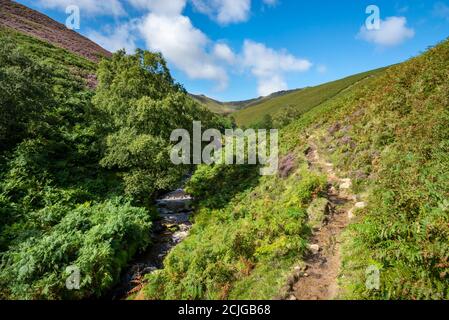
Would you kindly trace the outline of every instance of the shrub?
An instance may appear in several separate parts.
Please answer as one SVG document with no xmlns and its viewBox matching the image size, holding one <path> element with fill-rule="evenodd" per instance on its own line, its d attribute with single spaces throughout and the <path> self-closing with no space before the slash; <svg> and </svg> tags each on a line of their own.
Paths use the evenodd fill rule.
<svg viewBox="0 0 449 320">
<path fill-rule="evenodd" d="M 92 205 L 87 203 L 71 210 L 66 207 L 47 207 L 36 213 L 40 220 L 45 222 L 40 231 L 13 247 L 3 255 L 0 276 L 1 297 L 9 299 L 76 299 L 100 296 L 118 280 L 121 271 L 138 249 L 146 247 L 149 243 L 149 237 L 151 224 L 147 210 L 133 207 L 129 204 L 118 199 L 113 201 Z M 66 287 L 66 279 L 69 275 L 65 269 L 70 266 L 77 266 L 81 273 L 81 283 L 80 290 L 69 291 Z"/>
</svg>

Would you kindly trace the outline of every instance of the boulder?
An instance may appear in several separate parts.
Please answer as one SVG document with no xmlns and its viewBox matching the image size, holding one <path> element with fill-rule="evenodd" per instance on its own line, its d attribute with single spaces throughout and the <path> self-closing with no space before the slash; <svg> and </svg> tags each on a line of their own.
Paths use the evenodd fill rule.
<svg viewBox="0 0 449 320">
<path fill-rule="evenodd" d="M 358 210 L 365 208 L 368 205 L 364 202 L 357 202 L 351 210 L 349 210 L 348 215 L 348 219 L 352 220 L 353 219 L 355 218 L 355 211 Z"/>
<path fill-rule="evenodd" d="M 186 200 L 182 199 L 178 200 L 171 200 L 173 199 L 167 200 L 163 199 L 158 201 L 157 204 L 160 208 L 164 208 L 170 211 L 179 212 L 190 209 L 192 204 L 190 199 Z"/>
<path fill-rule="evenodd" d="M 360 209 L 362 209 L 366 207 L 368 205 L 364 202 L 358 202 L 355 204 L 355 208 Z"/>
<path fill-rule="evenodd" d="M 348 219 L 350 220 L 354 219 L 355 215 L 354 214 L 354 210 L 353 208 L 349 210 L 348 213 Z"/>
<path fill-rule="evenodd" d="M 352 185 L 351 179 L 343 179 L 341 180 L 340 189 L 345 190 L 349 189 L 353 186 Z"/>
<path fill-rule="evenodd" d="M 310 251 L 314 254 L 315 254 L 319 253 L 320 249 L 320 246 L 317 244 L 312 244 L 308 245 L 309 252 Z"/>
</svg>

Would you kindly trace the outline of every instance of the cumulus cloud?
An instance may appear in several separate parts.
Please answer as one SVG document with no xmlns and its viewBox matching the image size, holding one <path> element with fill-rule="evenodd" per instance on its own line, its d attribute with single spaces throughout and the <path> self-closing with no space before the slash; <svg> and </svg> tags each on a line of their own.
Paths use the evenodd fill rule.
<svg viewBox="0 0 449 320">
<path fill-rule="evenodd" d="M 286 82 L 281 76 L 277 75 L 273 75 L 273 76 L 259 81 L 258 88 L 258 92 L 260 96 L 267 96 L 273 93 L 281 91 L 284 91 L 288 89 L 288 86 Z"/>
<path fill-rule="evenodd" d="M 211 40 L 200 30 L 194 27 L 190 19 L 182 14 L 184 10 L 188 0 L 125 0 L 132 6 L 142 11 L 142 17 L 138 19 L 112 27 L 104 28 L 102 32 L 91 31 L 87 34 L 89 38 L 111 51 L 116 51 L 124 48 L 128 53 L 132 53 L 136 48 L 137 39 L 143 39 L 150 50 L 161 52 L 164 56 L 174 67 L 183 72 L 191 79 L 213 80 L 217 83 L 216 90 L 222 90 L 226 88 L 228 83 L 228 74 L 225 66 L 235 62 L 235 55 L 229 46 L 223 43 L 215 43 Z"/>
<path fill-rule="evenodd" d="M 223 43 L 216 43 L 214 47 L 213 52 L 214 56 L 218 59 L 227 62 L 228 64 L 232 64 L 235 62 L 236 58 L 235 54 L 229 46 Z"/>
<path fill-rule="evenodd" d="M 405 41 L 414 37 L 415 33 L 414 29 L 407 27 L 407 19 L 404 17 L 390 17 L 385 20 L 381 20 L 380 26 L 380 30 L 368 30 L 364 25 L 360 30 L 357 36 L 359 39 L 376 44 L 380 46 L 386 47 L 399 45 Z"/>
<path fill-rule="evenodd" d="M 125 10 L 119 0 L 100 1 L 96 0 L 79 0 L 75 1 L 71 0 L 37 0 L 37 4 L 42 7 L 52 9 L 57 9 L 63 11 L 65 11 L 68 6 L 75 5 L 79 7 L 81 11 L 81 14 L 85 13 L 91 15 L 109 15 L 120 16 L 126 14 Z"/>
<path fill-rule="evenodd" d="M 244 42 L 242 51 L 238 56 L 226 43 L 213 41 L 205 34 L 193 25 L 189 17 L 182 14 L 189 1 L 201 12 L 209 15 L 222 24 L 244 21 L 250 16 L 251 0 L 154 0 L 126 0 L 128 4 L 142 11 L 142 17 L 113 27 L 105 27 L 101 33 L 93 30 L 87 33 L 89 38 L 111 51 L 124 49 L 131 54 L 136 48 L 136 42 L 142 38 L 149 50 L 161 52 L 170 64 L 175 68 L 183 72 L 191 79 L 215 81 L 217 90 L 223 90 L 227 87 L 229 66 L 243 70 L 248 70 L 258 79 L 258 90 L 260 95 L 268 95 L 274 92 L 287 89 L 287 84 L 284 78 L 286 72 L 302 72 L 310 69 L 312 64 L 307 60 L 299 59 L 284 51 L 276 51 L 267 47 L 263 44 L 254 42 L 248 40 Z M 263 0 L 264 4 L 272 5 L 276 4 L 277 0 Z M 95 4 L 103 3 L 95 0 Z"/>
<path fill-rule="evenodd" d="M 214 55 L 209 53 L 207 49 L 210 44 L 210 39 L 201 31 L 193 26 L 189 18 L 181 15 L 175 16 L 159 15 L 151 12 L 144 20 L 139 29 L 145 40 L 148 46 L 152 50 L 162 52 L 166 59 L 179 69 L 183 71 L 192 79 L 203 79 L 214 80 L 219 84 L 218 89 L 223 89 L 227 86 L 228 78 L 226 70 L 215 61 Z"/>
<path fill-rule="evenodd" d="M 196 9 L 198 11 L 204 14 L 206 14 L 219 23 L 225 25 L 232 23 L 242 22 L 248 20 L 250 14 L 251 4 L 251 0 L 191 0 L 193 5 Z"/>
<path fill-rule="evenodd" d="M 277 51 L 267 47 L 263 44 L 254 42 L 250 40 L 245 40 L 243 48 L 242 59 L 242 63 L 244 67 L 249 69 L 254 76 L 258 79 L 258 91 L 261 96 L 265 96 L 274 92 L 287 89 L 287 85 L 283 75 L 288 72 L 304 72 L 308 70 L 312 67 L 312 63 L 305 59 L 300 59 L 284 51 Z"/>
<path fill-rule="evenodd" d="M 106 27 L 103 33 L 93 30 L 89 31 L 87 35 L 91 40 L 97 43 L 106 49 L 112 52 L 119 51 L 117 50 L 125 49 L 128 54 L 135 52 L 137 37 L 135 36 L 138 26 L 138 20 L 135 20 L 128 23 L 119 25 L 115 27 L 110 26 Z"/>
</svg>

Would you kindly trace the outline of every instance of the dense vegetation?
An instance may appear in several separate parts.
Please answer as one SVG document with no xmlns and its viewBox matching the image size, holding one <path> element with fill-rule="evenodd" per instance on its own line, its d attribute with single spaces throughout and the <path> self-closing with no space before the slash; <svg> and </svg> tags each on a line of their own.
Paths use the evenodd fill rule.
<svg viewBox="0 0 449 320">
<path fill-rule="evenodd" d="M 342 236 L 341 298 L 371 299 L 449 299 L 449 105 L 449 40 L 416 58 L 381 72 L 367 73 L 318 87 L 305 89 L 265 101 L 253 118 L 244 116 L 241 123 L 267 127 L 282 127 L 280 138 L 280 170 L 277 176 L 260 177 L 256 166 L 198 166 L 186 189 L 197 199 L 194 226 L 188 238 L 169 253 L 163 269 L 149 275 L 143 293 L 148 299 L 262 299 L 278 297 L 294 267 L 301 266 L 315 222 L 309 210 L 326 197 L 326 176 L 310 170 L 305 154 L 312 138 L 325 158 L 333 162 L 339 175 L 353 179 L 352 192 L 363 196 L 369 206 L 356 212 L 356 218 Z M 192 100 L 172 78 L 161 55 L 139 50 L 133 56 L 120 52 L 97 66 L 73 54 L 10 30 L 0 29 L 0 111 L 3 116 L 0 123 L 0 299 L 75 299 L 98 297 L 114 285 L 126 264 L 139 251 L 150 245 L 150 231 L 155 213 L 151 206 L 154 194 L 177 185 L 183 175 L 192 168 L 188 166 L 175 167 L 169 162 L 170 132 L 177 128 L 191 129 L 193 120 L 201 120 L 205 127 L 224 128 L 232 125 L 230 121 L 212 114 Z M 381 290 L 368 290 L 365 285 L 365 269 L 374 264 L 381 270 Z M 70 265 L 81 270 L 81 289 L 70 291 L 65 287 Z"/>
<path fill-rule="evenodd" d="M 137 251 L 149 246 L 152 211 L 150 204 L 155 193 L 176 184 L 188 168 L 167 163 L 166 153 L 170 146 L 167 136 L 172 129 L 185 127 L 194 120 L 200 120 L 206 125 L 219 127 L 227 124 L 189 99 L 183 88 L 172 79 L 163 59 L 159 54 L 141 51 L 129 56 L 119 52 L 110 60 L 103 61 L 98 67 L 80 57 L 30 37 L 1 28 L 0 38 L 0 111 L 3 116 L 0 125 L 0 253 L 1 257 L 0 298 L 55 299 L 100 296 L 116 282 L 122 270 Z M 66 289 L 66 278 L 70 275 L 69 266 L 79 267 L 81 274 L 81 289 L 70 291 Z M 96 70 L 98 74 L 98 88 L 94 91 L 92 80 Z"/>
<path fill-rule="evenodd" d="M 117 169 L 123 176 L 126 193 L 144 205 L 151 201 L 150 195 L 159 190 L 166 190 L 175 185 L 190 167 L 176 166 L 171 163 L 170 156 L 172 145 L 170 138 L 172 131 L 179 128 L 192 131 L 193 121 L 201 121 L 206 128 L 223 129 L 231 124 L 230 121 L 218 117 L 199 105 L 190 98 L 182 87 L 173 81 L 162 55 L 138 50 L 135 55 L 127 55 L 123 52 L 119 52 L 113 56 L 111 60 L 103 60 L 100 64 L 98 72 L 99 83 L 93 101 L 96 107 L 111 117 L 111 131 L 106 138 L 106 153 L 100 163 L 106 167 Z"/>
<path fill-rule="evenodd" d="M 345 150 L 340 147 L 334 156 L 344 171 L 366 174 L 370 178 L 365 182 L 360 180 L 359 187 L 370 190 L 369 206 L 365 211 L 359 223 L 353 225 L 347 233 L 347 239 L 343 273 L 348 296 L 352 298 L 405 299 L 449 299 L 449 125 L 449 41 L 445 41 L 421 56 L 392 69 L 356 95 L 348 106 L 342 109 L 349 117 L 339 116 L 342 127 L 349 126 L 348 134 L 357 146 L 351 154 L 345 156 Z M 381 269 L 381 289 L 377 291 L 366 291 L 364 284 L 364 270 L 368 264 L 376 264 Z"/>
<path fill-rule="evenodd" d="M 192 234 L 168 255 L 165 269 L 150 275 L 144 293 L 147 298 L 265 299 L 276 298 L 294 266 L 300 266 L 310 233 L 311 219 L 306 210 L 311 202 L 323 196 L 326 178 L 309 170 L 304 154 L 310 138 L 318 143 L 322 153 L 333 162 L 340 175 L 350 177 L 354 180 L 353 192 L 368 198 L 368 207 L 357 212 L 357 218 L 344 234 L 343 259 L 340 282 L 342 289 L 341 298 L 372 299 L 449 299 L 449 204 L 448 200 L 449 192 L 449 108 L 449 41 L 445 41 L 423 55 L 360 82 L 301 116 L 281 132 L 281 163 L 288 159 L 288 173 L 280 172 L 278 176 L 259 178 L 251 174 L 255 168 L 238 169 L 220 166 L 200 167 L 189 183 L 189 191 L 200 199 Z M 375 265 L 381 270 L 381 286 L 379 290 L 368 290 L 365 285 L 365 272 L 370 265 Z"/>
<path fill-rule="evenodd" d="M 199 168 L 190 182 L 187 190 L 201 199 L 195 218 L 195 225 L 189 237 L 172 251 L 166 259 L 164 269 L 150 275 L 145 292 L 147 299 L 255 299 L 272 298 L 278 295 L 292 264 L 300 262 L 301 253 L 305 252 L 310 229 L 307 220 L 306 210 L 315 195 L 320 193 L 325 187 L 325 179 L 317 175 L 307 175 L 307 165 L 303 162 L 289 178 L 271 177 L 263 177 L 259 179 L 257 171 L 250 167 L 219 166 Z"/>
</svg>

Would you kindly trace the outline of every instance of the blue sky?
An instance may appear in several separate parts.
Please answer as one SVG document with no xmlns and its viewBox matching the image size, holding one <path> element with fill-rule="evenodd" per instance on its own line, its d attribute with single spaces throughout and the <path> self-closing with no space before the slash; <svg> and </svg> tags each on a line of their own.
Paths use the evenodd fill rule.
<svg viewBox="0 0 449 320">
<path fill-rule="evenodd" d="M 284 89 L 300 88 L 319 84 L 357 73 L 400 62 L 416 55 L 449 36 L 449 0 L 377 0 L 343 0 L 339 1 L 325 0 L 303 1 L 299 0 L 49 0 L 20 0 L 19 2 L 42 12 L 64 24 L 68 16 L 65 12 L 68 5 L 77 5 L 80 10 L 80 27 L 77 31 L 112 51 L 125 47 L 130 52 L 136 47 L 160 51 L 165 55 L 173 75 L 189 92 L 207 95 L 223 101 L 242 100 Z M 364 26 L 367 18 L 366 9 L 370 5 L 376 5 L 380 10 L 380 30 L 367 30 Z"/>
</svg>

